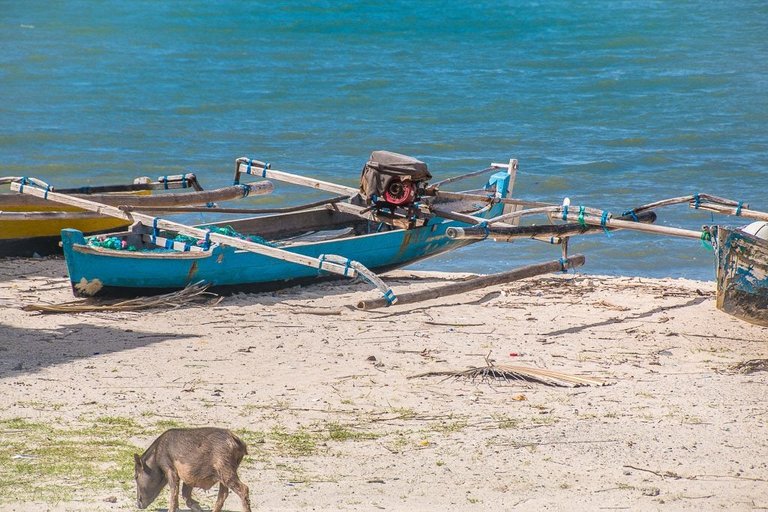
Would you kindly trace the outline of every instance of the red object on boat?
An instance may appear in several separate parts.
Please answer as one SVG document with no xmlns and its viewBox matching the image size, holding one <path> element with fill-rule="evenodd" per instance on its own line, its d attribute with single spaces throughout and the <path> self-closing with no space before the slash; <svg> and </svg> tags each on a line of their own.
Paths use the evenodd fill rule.
<svg viewBox="0 0 768 512">
<path fill-rule="evenodd" d="M 410 204 L 414 202 L 416 195 L 416 188 L 412 181 L 400 181 L 392 179 L 387 187 L 384 194 L 385 201 L 396 206 L 400 206 Z"/>
</svg>

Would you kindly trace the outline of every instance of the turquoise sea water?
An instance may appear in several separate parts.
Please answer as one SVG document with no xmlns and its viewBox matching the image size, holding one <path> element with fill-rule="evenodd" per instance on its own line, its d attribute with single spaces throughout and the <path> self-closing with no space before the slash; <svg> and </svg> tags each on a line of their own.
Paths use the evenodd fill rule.
<svg viewBox="0 0 768 512">
<path fill-rule="evenodd" d="M 38 175 L 56 186 L 113 182 L 193 170 L 208 189 L 230 183 L 235 157 L 247 156 L 272 162 L 274 167 L 354 185 L 371 150 L 388 149 L 426 160 L 437 179 L 515 157 L 521 162 L 514 195 L 527 199 L 588 205 L 618 212 L 659 198 L 705 192 L 748 202 L 755 208 L 768 211 L 768 5 L 764 0 L 726 2 L 594 1 L 379 2 L 101 1 L 0 1 L 0 175 Z M 713 279 L 712 255 L 697 242 L 628 233 L 574 239 L 570 250 L 588 254 L 584 272 Z M 512 244 L 484 243 L 419 264 L 422 269 L 492 271 L 559 256 L 558 248 L 529 240 Z M 696 229 L 713 221 L 712 215 L 679 207 L 661 212 L 660 224 Z M 279 184 L 277 193 L 257 204 L 295 203 L 319 198 L 313 193 Z M 738 225 L 731 217 L 713 220 Z"/>
</svg>

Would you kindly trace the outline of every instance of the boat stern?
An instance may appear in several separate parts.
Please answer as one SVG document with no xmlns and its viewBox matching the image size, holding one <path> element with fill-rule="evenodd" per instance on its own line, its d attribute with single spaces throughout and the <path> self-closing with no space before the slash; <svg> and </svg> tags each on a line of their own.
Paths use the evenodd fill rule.
<svg viewBox="0 0 768 512">
<path fill-rule="evenodd" d="M 746 231 L 739 229 L 730 229 L 719 226 L 713 229 L 717 268 L 717 308 L 724 312 L 751 323 L 768 327 L 768 240 L 757 237 Z"/>
<path fill-rule="evenodd" d="M 66 228 L 61 231 L 61 242 L 71 286 L 74 295 L 79 296 L 94 296 L 102 287 L 100 280 L 96 278 L 90 278 L 86 275 L 85 268 L 81 268 L 81 259 L 76 256 L 74 249 L 75 245 L 88 245 L 83 232 L 79 230 L 70 228 Z"/>
</svg>

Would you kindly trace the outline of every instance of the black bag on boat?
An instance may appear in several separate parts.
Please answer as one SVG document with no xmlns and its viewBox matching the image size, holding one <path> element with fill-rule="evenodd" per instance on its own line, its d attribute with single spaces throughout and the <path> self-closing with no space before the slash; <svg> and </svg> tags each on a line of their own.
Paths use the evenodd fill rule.
<svg viewBox="0 0 768 512">
<path fill-rule="evenodd" d="M 388 151 L 374 151 L 362 169 L 360 192 L 368 203 L 386 201 L 399 205 L 411 202 L 415 197 L 409 199 L 404 194 L 415 195 L 418 186 L 432 177 L 425 163 L 412 157 Z"/>
</svg>

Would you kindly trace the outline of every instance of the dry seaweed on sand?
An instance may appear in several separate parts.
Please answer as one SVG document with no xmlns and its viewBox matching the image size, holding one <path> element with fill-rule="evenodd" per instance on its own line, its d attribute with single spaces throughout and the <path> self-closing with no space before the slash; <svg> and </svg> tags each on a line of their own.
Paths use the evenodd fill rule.
<svg viewBox="0 0 768 512">
<path fill-rule="evenodd" d="M 542 384 L 550 386 L 561 387 L 602 386 L 607 384 L 603 380 L 573 375 L 551 370 L 513 365 L 495 365 L 486 357 L 487 366 L 481 367 L 475 367 L 465 370 L 457 370 L 433 371 L 411 376 L 407 378 L 416 378 L 436 376 L 459 379 L 464 378 L 474 381 L 479 379 L 482 383 L 493 380 L 509 382 L 510 381 L 522 381 Z"/>
<path fill-rule="evenodd" d="M 24 311 L 34 311 L 44 313 L 112 312 L 121 311 L 134 311 L 159 308 L 176 308 L 194 304 L 215 305 L 221 301 L 223 297 L 207 291 L 209 284 L 196 283 L 188 286 L 181 290 L 167 294 L 123 300 L 106 300 L 94 298 L 89 298 L 82 300 L 49 305 L 37 304 L 30 304 L 23 307 Z"/>
<path fill-rule="evenodd" d="M 728 370 L 735 373 L 745 374 L 749 374 L 761 371 L 768 371 L 768 359 L 753 359 L 737 363 L 736 363 L 728 367 Z"/>
</svg>

